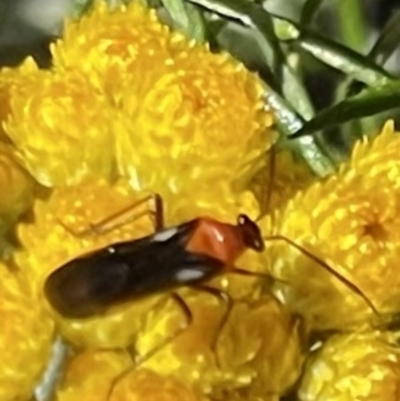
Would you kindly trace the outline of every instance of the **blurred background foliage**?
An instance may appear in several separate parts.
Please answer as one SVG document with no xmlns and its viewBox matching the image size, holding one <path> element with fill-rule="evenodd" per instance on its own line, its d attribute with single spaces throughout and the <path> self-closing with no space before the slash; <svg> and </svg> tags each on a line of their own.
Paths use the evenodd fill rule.
<svg viewBox="0 0 400 401">
<path fill-rule="evenodd" d="M 289 141 L 292 148 L 303 157 L 318 175 L 323 176 L 332 172 L 341 160 L 347 157 L 355 140 L 362 135 L 376 133 L 387 117 L 399 121 L 400 97 L 400 53 L 398 47 L 400 40 L 400 3 L 396 0 L 273 0 L 261 1 L 257 0 L 139 0 L 158 9 L 163 20 L 199 41 L 208 42 L 214 51 L 227 50 L 244 62 L 250 70 L 257 71 L 267 84 L 266 100 L 276 111 L 278 126 L 283 138 L 294 135 L 300 139 Z M 18 65 L 27 55 L 32 55 L 43 68 L 51 66 L 49 43 L 62 34 L 62 20 L 65 15 L 78 16 L 89 9 L 94 0 L 3 0 L 0 3 L 0 62 L 2 66 Z M 113 5 L 123 0 L 108 0 Z"/>
</svg>

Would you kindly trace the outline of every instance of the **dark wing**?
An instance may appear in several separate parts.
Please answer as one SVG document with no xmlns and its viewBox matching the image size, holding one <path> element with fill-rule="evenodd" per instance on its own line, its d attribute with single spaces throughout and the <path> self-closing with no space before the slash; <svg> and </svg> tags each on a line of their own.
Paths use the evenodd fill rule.
<svg viewBox="0 0 400 401">
<path fill-rule="evenodd" d="M 44 289 L 47 298 L 52 306 L 61 314 L 66 317 L 79 318 L 87 317 L 98 314 L 115 305 L 186 285 L 207 280 L 219 273 L 224 266 L 221 262 L 205 255 L 192 254 L 184 249 L 193 227 L 194 221 L 179 226 L 170 236 L 150 236 L 139 240 L 119 243 L 76 259 L 69 262 L 55 271 L 47 278 Z"/>
<path fill-rule="evenodd" d="M 118 294 L 127 278 L 127 265 L 121 261 L 97 255 L 95 256 L 78 258 L 68 263 L 55 271 L 47 278 L 44 289 L 46 297 L 52 306 L 61 314 L 66 317 L 85 317 L 100 313 L 104 310 L 104 305 L 109 305 Z"/>
</svg>

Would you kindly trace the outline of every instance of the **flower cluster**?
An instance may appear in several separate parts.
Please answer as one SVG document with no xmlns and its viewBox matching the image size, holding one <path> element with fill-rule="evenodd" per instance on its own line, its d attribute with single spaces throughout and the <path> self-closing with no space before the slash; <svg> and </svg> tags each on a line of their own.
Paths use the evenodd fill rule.
<svg viewBox="0 0 400 401">
<path fill-rule="evenodd" d="M 374 141 L 364 140 L 356 144 L 350 160 L 342 165 L 337 173 L 324 181 L 315 183 L 305 190 L 297 193 L 275 217 L 274 231 L 293 240 L 304 249 L 312 253 L 318 260 L 282 241 L 271 243 L 272 272 L 279 278 L 288 281 L 290 285 L 278 284 L 277 290 L 295 310 L 310 321 L 313 328 L 319 330 L 347 328 L 365 322 L 379 321 L 379 315 L 399 313 L 399 277 L 397 269 L 400 254 L 400 187 L 399 182 L 400 164 L 395 155 L 400 148 L 400 137 L 394 132 L 393 123 L 388 122 L 381 133 Z M 340 277 L 334 276 L 326 267 L 334 269 Z M 324 297 L 330 301 L 321 304 Z"/>
<path fill-rule="evenodd" d="M 276 139 L 272 114 L 262 100 L 264 88 L 259 79 L 226 53 L 212 54 L 207 46 L 194 43 L 159 22 L 156 13 L 136 3 L 110 9 L 99 1 L 91 12 L 77 21 L 66 21 L 63 37 L 52 46 L 53 68 L 41 71 L 31 58 L 19 67 L 0 71 L 0 245 L 10 233 L 18 239 L 11 255 L 0 263 L 2 284 L 0 312 L 4 326 L 0 334 L 2 352 L 1 400 L 29 400 L 47 365 L 54 337 L 59 334 L 71 349 L 61 383 L 54 383 L 57 400 L 160 400 L 164 401 L 275 400 L 289 392 L 302 374 L 310 331 L 366 328 L 366 332 L 331 338 L 307 363 L 299 394 L 300 400 L 348 400 L 355 394 L 368 400 L 386 400 L 385 383 L 391 391 L 398 376 L 397 352 L 392 334 L 370 328 L 399 312 L 398 276 L 395 269 L 399 254 L 398 139 L 390 122 L 375 140 L 357 143 L 350 161 L 342 165 L 336 174 L 320 182 L 286 150 L 276 155 L 276 164 L 271 167 L 266 154 Z M 178 290 L 186 305 L 184 309 L 168 291 L 128 303 L 86 319 L 68 319 L 51 308 L 43 291 L 47 277 L 66 262 L 116 242 L 139 239 L 154 232 L 149 202 L 139 202 L 155 192 L 163 196 L 166 226 L 173 226 L 205 214 L 231 224 L 242 211 L 258 221 L 263 233 L 271 238 L 263 255 L 247 252 L 237 262 L 237 266 L 257 274 L 252 276 L 224 275 L 207 284 L 208 288 L 185 288 Z M 354 387 L 347 393 L 340 389 L 347 379 Z M 277 278 L 272 286 L 265 286 L 265 276 Z M 376 382 L 366 387 L 365 376 Z"/>
<path fill-rule="evenodd" d="M 2 117 L 8 161 L 2 171 L 9 179 L 9 199 L 3 199 L 5 216 L 16 214 L 13 208 L 24 201 L 30 211 L 13 226 L 20 244 L 14 251 L 12 261 L 18 272 L 14 280 L 23 282 L 27 299 L 37 304 L 38 314 L 34 316 L 25 300 L 19 303 L 16 316 L 31 313 L 32 324 L 25 323 L 24 339 L 31 347 L 14 348 L 4 332 L 0 338 L 0 344 L 19 354 L 8 365 L 19 374 L 21 360 L 35 360 L 32 369 L 13 379 L 6 377 L 10 390 L 2 399 L 27 398 L 46 366 L 55 328 L 76 354 L 67 364 L 65 378 L 56 388 L 57 399 L 129 399 L 202 400 L 227 394 L 234 399 L 244 390 L 250 398 L 285 393 L 297 379 L 303 362 L 301 320 L 293 318 L 277 300 L 269 295 L 260 296 L 260 279 L 223 278 L 214 284 L 241 301 L 233 307 L 226 329 L 220 333 L 219 325 L 228 305 L 212 295 L 191 290 L 182 292 L 192 315 L 191 324 L 167 293 L 128 304 L 89 319 L 66 319 L 48 305 L 43 287 L 50 273 L 69 260 L 114 242 L 138 238 L 153 233 L 152 220 L 147 217 L 124 221 L 119 214 L 150 193 L 158 192 L 164 199 L 166 224 L 178 224 L 203 214 L 231 222 L 243 210 L 255 219 L 260 213 L 259 203 L 247 185 L 255 162 L 261 158 L 275 140 L 272 115 L 262 101 L 263 89 L 260 80 L 227 54 L 212 54 L 207 47 L 190 42 L 181 34 L 173 33 L 158 21 L 155 13 L 135 3 L 110 10 L 104 3 L 97 3 L 92 12 L 78 21 L 67 21 L 62 39 L 53 46 L 53 69 L 41 71 L 30 58 L 18 68 L 1 71 Z M 114 215 L 119 217 L 122 223 L 100 235 L 79 234 Z M 240 262 L 254 270 L 264 269 L 255 255 L 245 255 Z M 187 329 L 147 360 L 146 356 L 186 324 Z M 22 333 L 22 320 L 14 323 L 14 342 Z M 136 215 L 144 212 L 149 205 L 144 204 L 133 210 Z M 36 338 L 35 324 L 42 324 L 41 337 Z M 138 369 L 131 359 L 145 359 Z M 3 312 L 4 321 L 12 313 L 11 308 Z M 270 362 L 284 356 L 280 365 Z"/>
</svg>

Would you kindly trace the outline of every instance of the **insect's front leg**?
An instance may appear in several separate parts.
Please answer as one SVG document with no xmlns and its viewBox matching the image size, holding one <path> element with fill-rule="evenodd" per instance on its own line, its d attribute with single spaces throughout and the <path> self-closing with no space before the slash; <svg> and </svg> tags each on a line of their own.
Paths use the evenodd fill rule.
<svg viewBox="0 0 400 401">
<path fill-rule="evenodd" d="M 95 223 L 91 223 L 86 227 L 80 230 L 74 230 L 64 224 L 63 222 L 59 221 L 59 224 L 64 227 L 65 230 L 77 237 L 85 237 L 93 235 L 101 235 L 117 229 L 119 227 L 132 222 L 146 216 L 150 216 L 156 232 L 164 229 L 164 206 L 162 197 L 158 193 L 153 193 L 114 213 Z M 148 204 L 148 209 L 139 211 L 138 210 L 141 206 Z"/>
</svg>

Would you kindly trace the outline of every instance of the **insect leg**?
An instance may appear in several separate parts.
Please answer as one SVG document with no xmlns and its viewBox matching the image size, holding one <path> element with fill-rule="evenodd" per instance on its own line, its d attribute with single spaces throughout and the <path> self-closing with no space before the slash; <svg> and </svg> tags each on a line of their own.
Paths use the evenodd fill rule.
<svg viewBox="0 0 400 401">
<path fill-rule="evenodd" d="M 172 293 L 171 296 L 174 301 L 179 307 L 183 313 L 185 317 L 185 323 L 178 328 L 175 332 L 168 336 L 161 342 L 150 351 L 143 356 L 136 360 L 136 367 L 141 365 L 152 357 L 163 348 L 167 345 L 173 341 L 183 333 L 191 325 L 193 321 L 193 317 L 192 313 L 190 309 L 182 297 L 177 293 Z"/>
<path fill-rule="evenodd" d="M 106 400 L 109 400 L 117 384 L 129 374 L 155 355 L 158 352 L 173 341 L 185 331 L 192 324 L 193 318 L 192 312 L 182 297 L 177 293 L 172 293 L 171 296 L 174 301 L 181 309 L 186 319 L 184 325 L 178 328 L 175 332 L 168 336 L 151 350 L 143 356 L 134 360 L 133 366 L 125 370 L 118 375 L 112 380 L 107 396 Z"/>
<path fill-rule="evenodd" d="M 225 291 L 216 288 L 210 287 L 203 285 L 193 285 L 192 288 L 198 291 L 204 292 L 213 296 L 217 298 L 221 301 L 225 303 L 225 310 L 219 322 L 213 338 L 211 344 L 211 351 L 215 354 L 217 366 L 220 367 L 221 365 L 218 355 L 217 351 L 217 347 L 221 333 L 222 333 L 229 318 L 233 307 L 233 300 L 231 296 Z"/>
<path fill-rule="evenodd" d="M 270 287 L 274 284 L 278 282 L 287 285 L 291 284 L 287 281 L 276 277 L 268 273 L 266 273 L 251 271 L 235 267 L 231 268 L 227 269 L 226 274 L 233 274 L 245 276 L 250 277 L 255 277 L 262 278 L 267 281 L 267 286 Z"/>
<path fill-rule="evenodd" d="M 308 257 L 335 277 L 347 287 L 364 300 L 364 301 L 369 307 L 377 317 L 382 315 L 380 313 L 372 302 L 364 292 L 360 288 L 338 272 L 322 259 L 316 256 L 306 249 L 292 240 L 282 235 L 272 235 L 274 236 L 265 237 L 264 240 L 269 241 L 283 241 L 290 245 Z"/>
<path fill-rule="evenodd" d="M 101 220 L 96 223 L 92 223 L 87 227 L 80 230 L 72 230 L 59 220 L 59 224 L 76 237 L 85 237 L 91 235 L 100 235 L 112 231 L 121 226 L 129 223 L 147 215 L 151 216 L 155 231 L 159 231 L 164 228 L 164 210 L 162 197 L 158 194 L 154 193 L 147 196 L 109 216 Z M 139 212 L 135 211 L 141 206 L 150 202 L 154 205 L 148 209 Z"/>
</svg>

